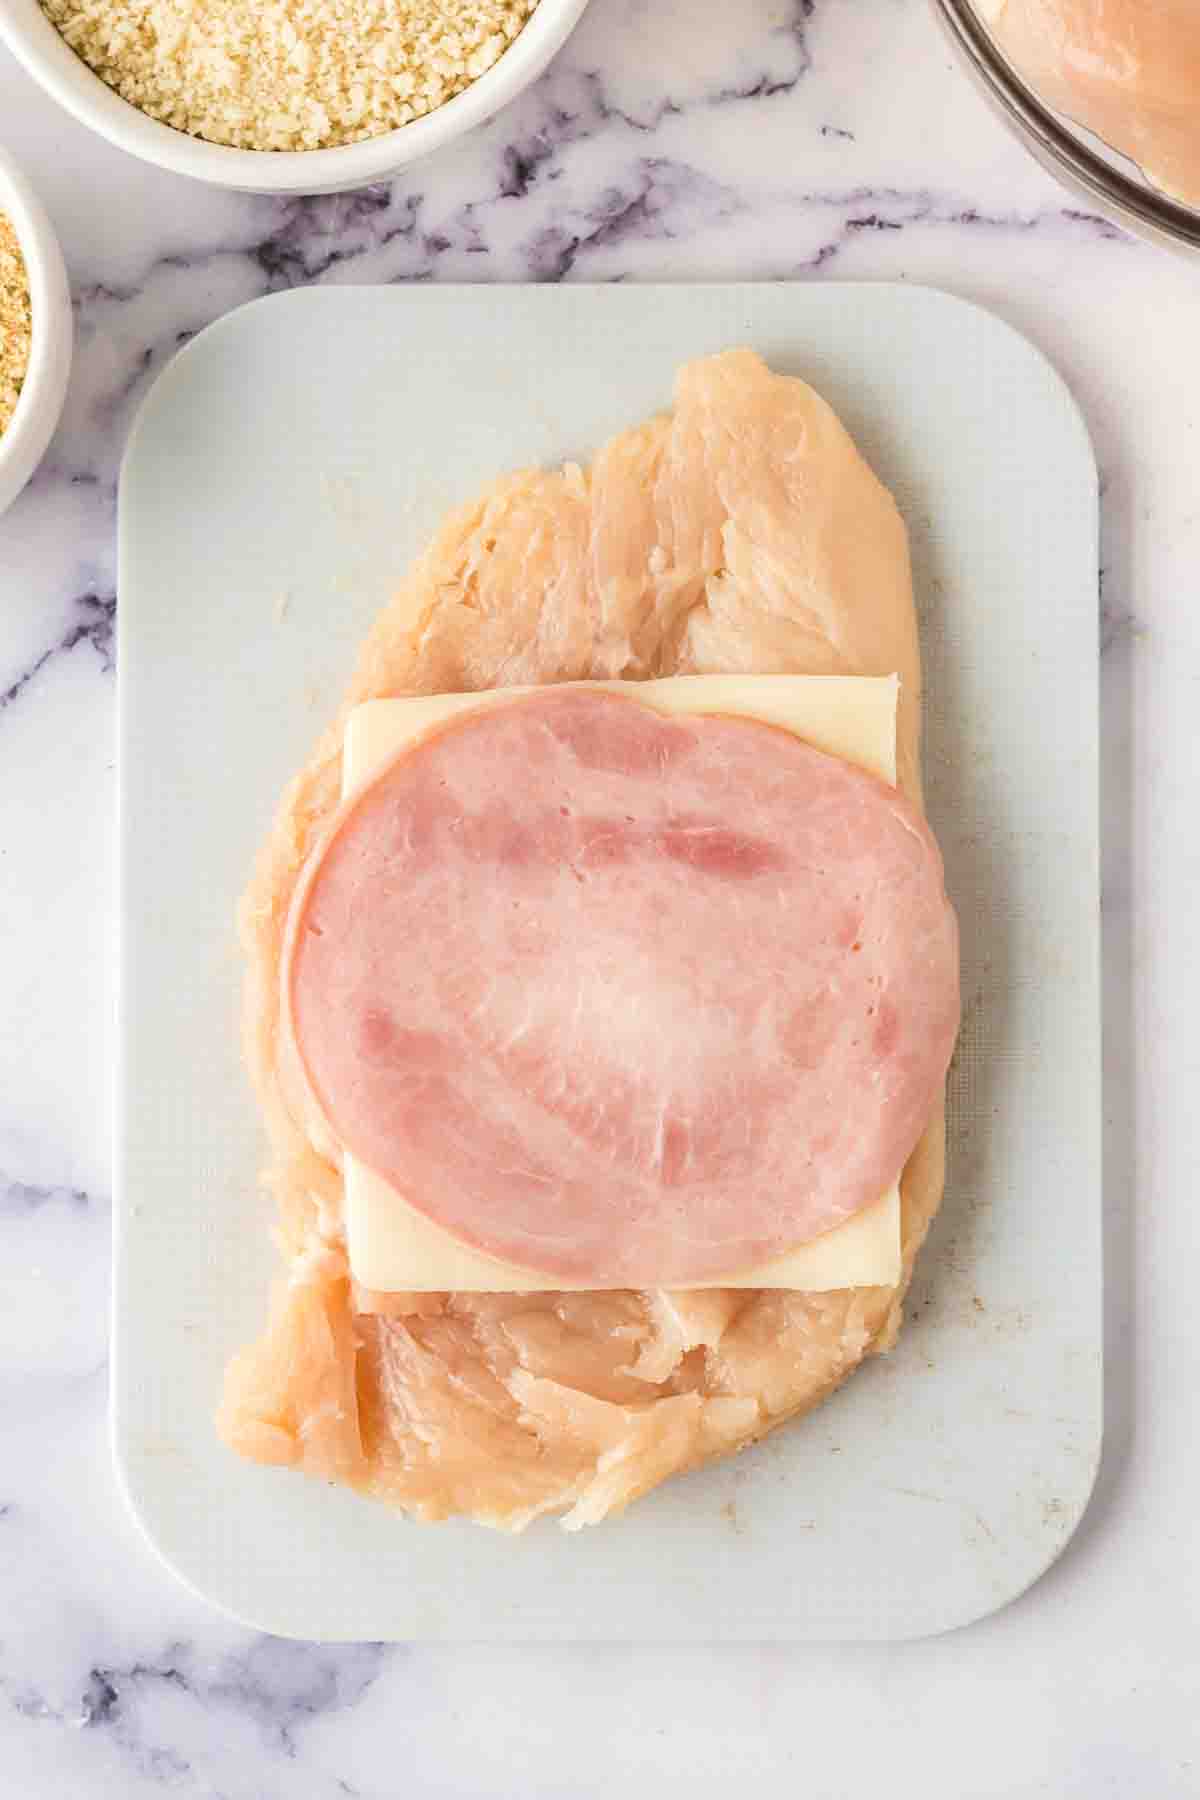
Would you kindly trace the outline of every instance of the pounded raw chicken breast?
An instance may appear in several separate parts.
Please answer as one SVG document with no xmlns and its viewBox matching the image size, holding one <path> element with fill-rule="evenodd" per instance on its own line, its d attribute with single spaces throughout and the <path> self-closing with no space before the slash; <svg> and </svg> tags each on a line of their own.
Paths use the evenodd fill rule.
<svg viewBox="0 0 1200 1800">
<path fill-rule="evenodd" d="M 1195 0 L 981 0 L 981 7 L 1005 53 L 1041 97 L 1135 161 L 1157 187 L 1194 207 L 1200 207 L 1200 4 Z"/>
<path fill-rule="evenodd" d="M 943 1129 L 932 1119 L 902 1178 L 903 1284 L 808 1295 L 784 1291 L 503 1295 L 364 1294 L 351 1283 L 341 1238 L 341 1174 L 315 1131 L 289 1109 L 277 1037 L 280 956 L 290 899 L 306 857 L 339 802 L 343 717 L 365 699 L 404 692 L 469 691 L 510 684 L 731 671 L 901 675 L 900 784 L 918 801 L 919 660 L 905 532 L 897 510 L 827 405 L 802 382 L 773 375 L 751 351 L 732 351 L 682 368 L 672 418 L 654 420 L 603 447 L 590 469 L 526 470 L 503 479 L 446 522 L 370 635 L 340 715 L 289 789 L 242 906 L 248 1059 L 268 1124 L 282 1245 L 288 1261 L 263 1338 L 232 1360 L 218 1425 L 241 1454 L 346 1483 L 429 1521 L 457 1513 L 513 1530 L 550 1511 L 572 1528 L 606 1518 L 667 1477 L 744 1446 L 826 1397 L 868 1354 L 892 1343 L 913 1261 L 942 1193 Z"/>
</svg>

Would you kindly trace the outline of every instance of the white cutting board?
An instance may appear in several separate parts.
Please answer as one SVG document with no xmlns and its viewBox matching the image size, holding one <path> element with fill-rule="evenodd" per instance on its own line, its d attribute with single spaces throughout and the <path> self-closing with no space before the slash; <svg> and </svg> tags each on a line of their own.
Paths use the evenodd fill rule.
<svg viewBox="0 0 1200 1800">
<path fill-rule="evenodd" d="M 278 1633 L 332 1639 L 693 1641 L 904 1638 L 948 1629 L 993 1610 L 1025 1588 L 1061 1550 L 1088 1500 L 1101 1434 L 1097 738 L 1097 481 L 1086 431 L 1065 386 L 1035 350 L 991 316 L 933 291 L 885 286 L 797 286 L 317 289 L 269 299 L 233 313 L 180 352 L 145 402 L 124 464 L 120 516 L 122 999 L 116 1230 L 114 1427 L 117 1461 L 135 1513 L 161 1556 L 194 1590 L 246 1621 Z M 332 710 L 361 636 L 444 510 L 511 465 L 588 456 L 604 437 L 667 404 L 680 360 L 740 343 L 810 380 L 838 409 L 907 515 L 924 630 L 929 801 L 963 928 L 964 1029 L 952 1079 L 949 1194 L 917 1277 L 900 1348 L 865 1368 L 823 1409 L 730 1463 L 668 1484 L 613 1523 L 569 1537 L 548 1521 L 515 1540 L 463 1523 L 420 1527 L 347 1492 L 233 1458 L 210 1424 L 226 1358 L 261 1327 L 274 1258 L 255 1175 L 263 1146 L 236 1049 L 235 901 L 283 787 Z"/>
</svg>

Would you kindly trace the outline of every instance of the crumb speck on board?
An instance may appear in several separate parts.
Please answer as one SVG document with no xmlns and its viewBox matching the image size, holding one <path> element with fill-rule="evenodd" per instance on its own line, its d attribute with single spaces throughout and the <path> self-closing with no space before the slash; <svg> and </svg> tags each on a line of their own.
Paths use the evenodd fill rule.
<svg viewBox="0 0 1200 1800">
<path fill-rule="evenodd" d="M 1052 1497 L 1042 1501 L 1042 1510 L 1043 1524 L 1048 1527 L 1065 1528 L 1068 1518 L 1068 1508 L 1062 1500 L 1056 1497 Z"/>
</svg>

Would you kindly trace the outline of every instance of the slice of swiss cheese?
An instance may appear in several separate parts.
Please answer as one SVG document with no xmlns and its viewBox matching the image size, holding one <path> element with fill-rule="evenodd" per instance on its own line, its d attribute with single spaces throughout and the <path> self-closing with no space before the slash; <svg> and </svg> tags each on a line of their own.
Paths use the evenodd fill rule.
<svg viewBox="0 0 1200 1800">
<path fill-rule="evenodd" d="M 791 730 L 807 742 L 895 784 L 897 678 L 712 675 L 671 678 L 640 683 L 606 682 L 575 684 L 613 689 L 670 714 L 734 714 Z M 572 1285 L 491 1257 L 464 1244 L 417 1211 L 383 1178 L 348 1153 L 344 1159 L 345 1217 L 350 1267 L 361 1286 L 377 1291 L 537 1292 L 562 1290 Z M 901 1272 L 899 1185 L 894 1184 L 881 1199 L 840 1226 L 782 1256 L 699 1286 L 827 1291 L 852 1286 L 895 1285 Z M 367 783 L 386 763 L 429 731 L 460 714 L 537 690 L 515 687 L 482 693 L 392 698 L 365 702 L 348 715 L 343 748 L 343 797 Z"/>
</svg>

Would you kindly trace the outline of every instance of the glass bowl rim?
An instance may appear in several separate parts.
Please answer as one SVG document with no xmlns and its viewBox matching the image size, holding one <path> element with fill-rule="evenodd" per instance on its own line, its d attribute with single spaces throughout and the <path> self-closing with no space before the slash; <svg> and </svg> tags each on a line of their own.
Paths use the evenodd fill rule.
<svg viewBox="0 0 1200 1800">
<path fill-rule="evenodd" d="M 1115 223 L 1178 252 L 1200 256 L 1200 213 L 1110 165 L 1065 127 L 1047 105 L 1043 103 L 1004 56 L 973 0 L 933 0 L 934 8 L 981 90 L 1038 161 Z"/>
</svg>

